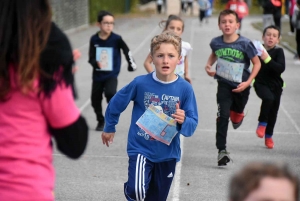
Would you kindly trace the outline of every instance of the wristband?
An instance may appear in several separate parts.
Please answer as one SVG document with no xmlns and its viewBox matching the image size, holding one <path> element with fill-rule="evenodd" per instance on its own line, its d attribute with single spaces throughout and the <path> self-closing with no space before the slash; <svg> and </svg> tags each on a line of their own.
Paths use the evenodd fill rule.
<svg viewBox="0 0 300 201">
<path fill-rule="evenodd" d="M 268 64 L 266 63 L 270 62 L 271 58 L 270 56 L 269 56 L 264 60 L 264 63 Z"/>
</svg>

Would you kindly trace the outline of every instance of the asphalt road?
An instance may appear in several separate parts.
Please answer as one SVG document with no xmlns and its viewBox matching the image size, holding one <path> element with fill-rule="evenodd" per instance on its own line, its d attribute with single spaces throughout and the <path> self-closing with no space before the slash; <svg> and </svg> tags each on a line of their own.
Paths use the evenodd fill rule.
<svg viewBox="0 0 300 201">
<path fill-rule="evenodd" d="M 228 183 L 232 174 L 239 170 L 242 166 L 251 161 L 268 161 L 288 163 L 292 170 L 300 176 L 300 161 L 299 157 L 300 145 L 300 108 L 299 104 L 300 96 L 299 82 L 300 66 L 294 65 L 293 54 L 285 50 L 286 62 L 286 70 L 282 76 L 287 85 L 283 92 L 282 99 L 274 134 L 275 148 L 271 150 L 265 149 L 264 140 L 257 137 L 255 133 L 260 105 L 260 101 L 252 88 L 250 97 L 246 108 L 247 114 L 242 125 L 238 130 L 233 130 L 230 124 L 228 134 L 228 149 L 234 162 L 224 167 L 217 167 L 217 150 L 215 146 L 215 122 L 217 110 L 216 99 L 216 81 L 205 73 L 204 66 L 210 53 L 209 43 L 212 38 L 221 34 L 217 25 L 217 18 L 211 18 L 208 24 L 199 25 L 197 17 L 184 17 L 185 23 L 185 29 L 182 39 L 192 44 L 193 50 L 189 56 L 190 74 L 198 105 L 199 123 L 195 134 L 190 138 L 182 138 L 182 160 L 178 163 L 174 180 L 169 196 L 168 201 L 227 201 Z M 56 184 L 55 195 L 57 201 L 116 201 L 125 200 L 123 193 L 123 184 L 127 179 L 127 159 L 126 149 L 127 133 L 131 116 L 131 103 L 121 116 L 114 142 L 109 148 L 102 144 L 101 133 L 94 130 L 97 124 L 95 115 L 89 101 L 91 89 L 91 79 L 92 69 L 88 63 L 88 44 L 90 36 L 97 31 L 97 27 L 91 27 L 75 33 L 68 34 L 74 48 L 78 48 L 83 53 L 78 62 L 79 70 L 76 74 L 76 78 L 79 95 L 77 103 L 88 123 L 90 128 L 88 147 L 83 156 L 78 161 L 70 160 L 58 152 L 54 152 L 54 161 L 56 172 Z M 128 73 L 126 59 L 122 59 L 122 68 L 119 78 L 118 90 L 129 82 L 136 76 L 146 73 L 143 64 L 145 58 L 149 51 L 150 40 L 155 34 L 159 34 L 163 30 L 158 27 L 158 22 L 166 16 L 154 16 L 150 18 L 130 19 L 116 19 L 115 32 L 121 35 L 130 48 L 138 65 L 138 71 Z M 261 33 L 251 27 L 251 22 L 263 20 L 259 17 L 250 17 L 243 20 L 243 29 L 241 34 L 251 39 L 261 39 Z M 105 100 L 102 106 L 106 107 Z"/>
</svg>

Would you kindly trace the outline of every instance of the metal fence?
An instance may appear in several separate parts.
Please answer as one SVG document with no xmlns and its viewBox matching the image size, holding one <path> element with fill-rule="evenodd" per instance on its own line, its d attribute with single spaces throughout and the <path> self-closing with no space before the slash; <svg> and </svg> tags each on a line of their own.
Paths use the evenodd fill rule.
<svg viewBox="0 0 300 201">
<path fill-rule="evenodd" d="M 70 30 L 79 28 L 80 27 L 87 26 L 89 23 L 89 1 L 87 0 L 50 0 L 52 8 L 53 16 L 53 20 L 57 23 L 59 27 L 66 31 L 66 30 Z"/>
</svg>

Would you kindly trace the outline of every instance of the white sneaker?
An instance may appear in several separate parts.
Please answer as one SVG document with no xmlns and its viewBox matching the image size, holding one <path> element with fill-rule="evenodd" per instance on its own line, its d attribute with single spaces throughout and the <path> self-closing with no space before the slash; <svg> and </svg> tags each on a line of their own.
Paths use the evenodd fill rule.
<svg viewBox="0 0 300 201">
<path fill-rule="evenodd" d="M 296 65 L 300 65 L 300 60 L 297 60 L 293 63 Z"/>
<path fill-rule="evenodd" d="M 288 32 L 288 35 L 293 36 L 296 34 L 293 32 Z"/>
</svg>

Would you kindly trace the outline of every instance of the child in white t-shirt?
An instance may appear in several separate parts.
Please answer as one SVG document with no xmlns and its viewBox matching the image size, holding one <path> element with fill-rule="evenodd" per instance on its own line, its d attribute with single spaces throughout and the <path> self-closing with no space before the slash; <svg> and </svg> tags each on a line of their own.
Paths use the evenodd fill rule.
<svg viewBox="0 0 300 201">
<path fill-rule="evenodd" d="M 175 73 L 179 75 L 184 78 L 184 79 L 190 83 L 191 83 L 191 78 L 189 77 L 188 66 L 188 56 L 187 58 L 188 53 L 192 50 L 190 43 L 183 41 L 182 40 L 182 45 L 181 58 L 175 70 Z M 161 21 L 160 24 L 161 25 L 165 23 L 164 30 L 165 31 L 170 31 L 174 32 L 177 36 L 181 36 L 183 32 L 184 28 L 184 24 L 183 20 L 179 17 L 175 15 L 170 15 L 167 20 Z M 153 71 L 152 63 L 152 59 L 149 53 L 144 63 L 144 66 L 147 72 L 149 73 Z"/>
</svg>

